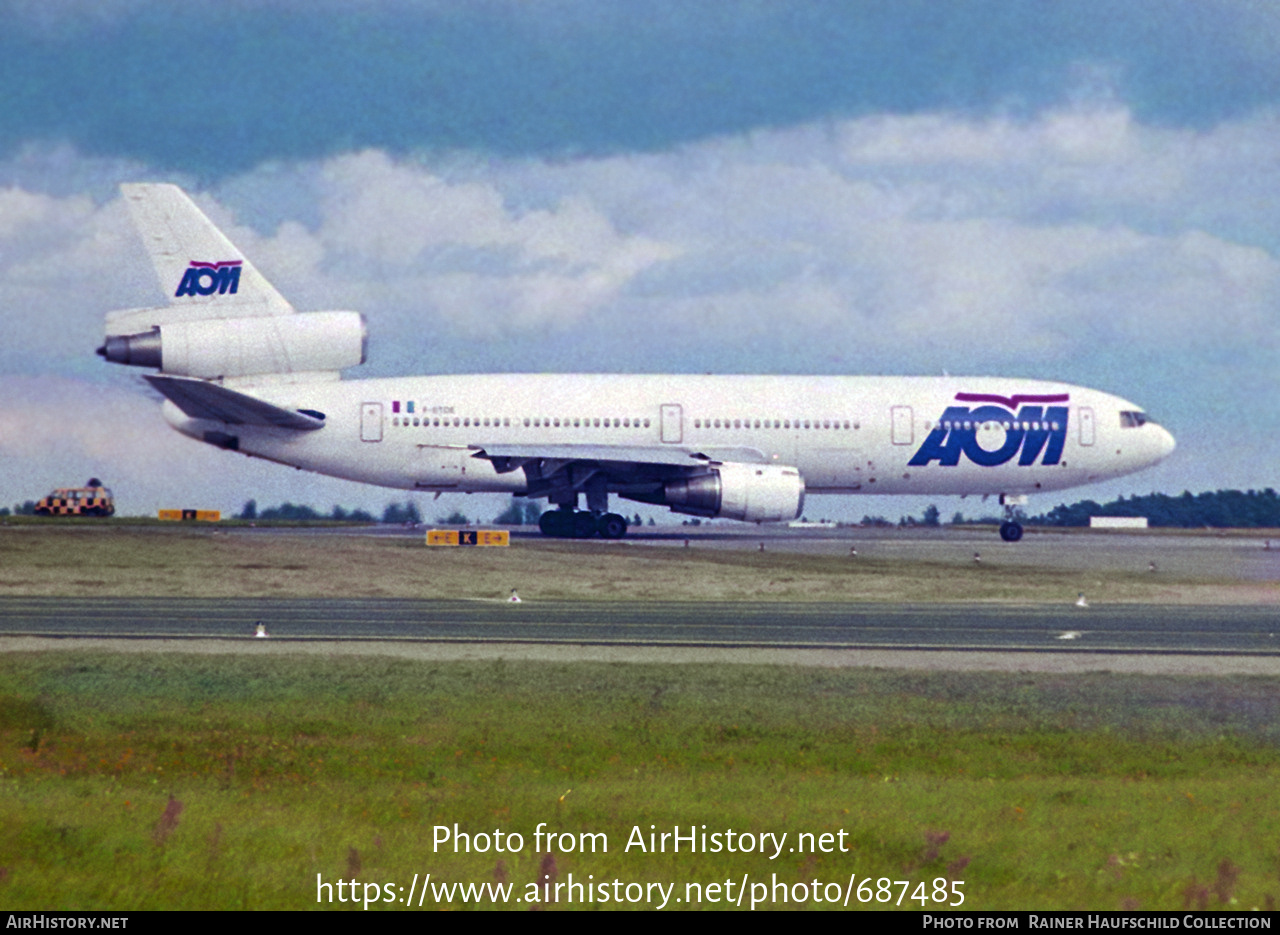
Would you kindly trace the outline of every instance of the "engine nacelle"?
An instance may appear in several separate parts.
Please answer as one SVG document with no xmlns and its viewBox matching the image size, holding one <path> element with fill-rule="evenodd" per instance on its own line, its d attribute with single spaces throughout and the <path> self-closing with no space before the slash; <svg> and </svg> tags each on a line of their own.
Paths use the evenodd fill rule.
<svg viewBox="0 0 1280 935">
<path fill-rule="evenodd" d="M 110 361 L 129 365 L 155 367 L 168 374 L 208 379 L 282 373 L 337 371 L 365 362 L 367 335 L 363 314 L 353 312 L 332 311 L 225 319 L 202 319 L 168 322 L 138 334 L 108 336 L 98 353 Z"/>
<path fill-rule="evenodd" d="M 805 487 L 798 468 L 781 465 L 764 465 L 728 462 L 709 469 L 706 473 L 664 483 L 663 491 L 666 504 L 675 512 L 711 517 L 722 517 L 751 522 L 776 522 L 793 520 L 802 513 Z"/>
</svg>

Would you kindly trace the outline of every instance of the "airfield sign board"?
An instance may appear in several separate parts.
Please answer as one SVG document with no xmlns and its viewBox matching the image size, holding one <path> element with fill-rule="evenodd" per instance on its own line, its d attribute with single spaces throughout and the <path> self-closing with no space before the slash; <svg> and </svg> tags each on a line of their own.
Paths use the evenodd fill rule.
<svg viewBox="0 0 1280 935">
<path fill-rule="evenodd" d="M 433 529 L 426 532 L 426 546 L 478 546 L 505 547 L 510 545 L 510 533 L 506 530 L 485 530 L 459 529 L 443 530 Z"/>
</svg>

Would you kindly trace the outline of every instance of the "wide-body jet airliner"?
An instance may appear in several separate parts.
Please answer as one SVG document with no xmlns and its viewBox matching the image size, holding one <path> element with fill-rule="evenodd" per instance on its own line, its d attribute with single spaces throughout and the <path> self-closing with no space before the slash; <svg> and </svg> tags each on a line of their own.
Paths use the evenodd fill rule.
<svg viewBox="0 0 1280 935">
<path fill-rule="evenodd" d="M 117 363 L 154 368 L 145 378 L 166 397 L 163 415 L 179 432 L 221 448 L 336 477 L 410 490 L 446 492 L 500 492 L 547 500 L 559 508 L 542 513 L 540 528 L 548 536 L 621 538 L 628 524 L 608 507 L 610 494 L 692 515 L 755 522 L 785 522 L 800 516 L 805 494 L 996 495 L 1006 509 L 1001 537 L 1014 542 L 1023 534 L 1014 509 L 1030 494 L 1111 479 L 1153 465 L 1173 451 L 1174 438 L 1133 403 L 1099 391 L 1056 382 L 994 377 L 504 374 L 341 380 L 340 371 L 365 362 L 366 332 L 362 314 L 344 311 L 298 313 L 176 185 L 138 184 L 121 187 L 169 302 L 163 306 L 110 313 L 100 356 Z"/>
</svg>

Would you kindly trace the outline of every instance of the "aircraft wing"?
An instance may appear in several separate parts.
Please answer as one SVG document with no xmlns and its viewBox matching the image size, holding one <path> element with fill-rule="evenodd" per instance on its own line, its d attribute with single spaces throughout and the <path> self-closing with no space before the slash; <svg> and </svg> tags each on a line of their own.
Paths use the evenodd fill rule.
<svg viewBox="0 0 1280 935">
<path fill-rule="evenodd" d="M 590 504 L 592 486 L 603 484 L 603 488 L 633 500 L 661 503 L 665 484 L 691 476 L 706 473 L 709 466 L 727 461 L 760 464 L 770 463 L 763 451 L 748 447 L 726 447 L 696 450 L 676 445 L 638 446 L 589 444 L 497 444 L 493 445 L 473 445 L 473 457 L 490 460 L 498 474 L 522 470 L 526 479 L 525 496 L 549 498 L 562 503 L 558 498 L 587 491 Z"/>
<path fill-rule="evenodd" d="M 258 398 L 204 380 L 157 375 L 146 375 L 145 379 L 189 417 L 221 421 L 227 423 L 265 426 L 309 432 L 325 425 L 323 416 L 317 417 L 298 411 L 281 408 Z"/>
<path fill-rule="evenodd" d="M 537 462 L 561 466 L 573 463 L 588 463 L 606 467 L 613 466 L 639 468 L 646 466 L 694 469 L 725 461 L 752 463 L 767 463 L 767 458 L 759 449 L 747 447 L 724 447 L 696 450 L 675 446 L 621 446 L 574 444 L 516 445 L 499 444 L 478 446 L 474 457 L 490 460 L 498 473 L 506 473 Z"/>
</svg>

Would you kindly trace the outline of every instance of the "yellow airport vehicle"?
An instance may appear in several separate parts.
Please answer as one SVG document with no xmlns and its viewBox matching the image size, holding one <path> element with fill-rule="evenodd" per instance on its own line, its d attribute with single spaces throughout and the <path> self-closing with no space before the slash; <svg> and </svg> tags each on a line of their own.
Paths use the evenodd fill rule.
<svg viewBox="0 0 1280 935">
<path fill-rule="evenodd" d="M 510 545 L 510 533 L 506 530 L 489 530 L 455 529 L 445 530 L 433 529 L 426 532 L 426 546 L 478 546 L 505 547 Z"/>
<path fill-rule="evenodd" d="M 220 511 L 216 510 L 174 509 L 163 510 L 158 510 L 158 519 L 166 521 L 197 521 L 216 522 L 220 521 Z"/>
<path fill-rule="evenodd" d="M 56 489 L 37 503 L 34 511 L 36 516 L 89 516 L 104 517 L 113 515 L 115 510 L 112 492 L 96 478 L 91 478 L 85 487 Z"/>
</svg>

